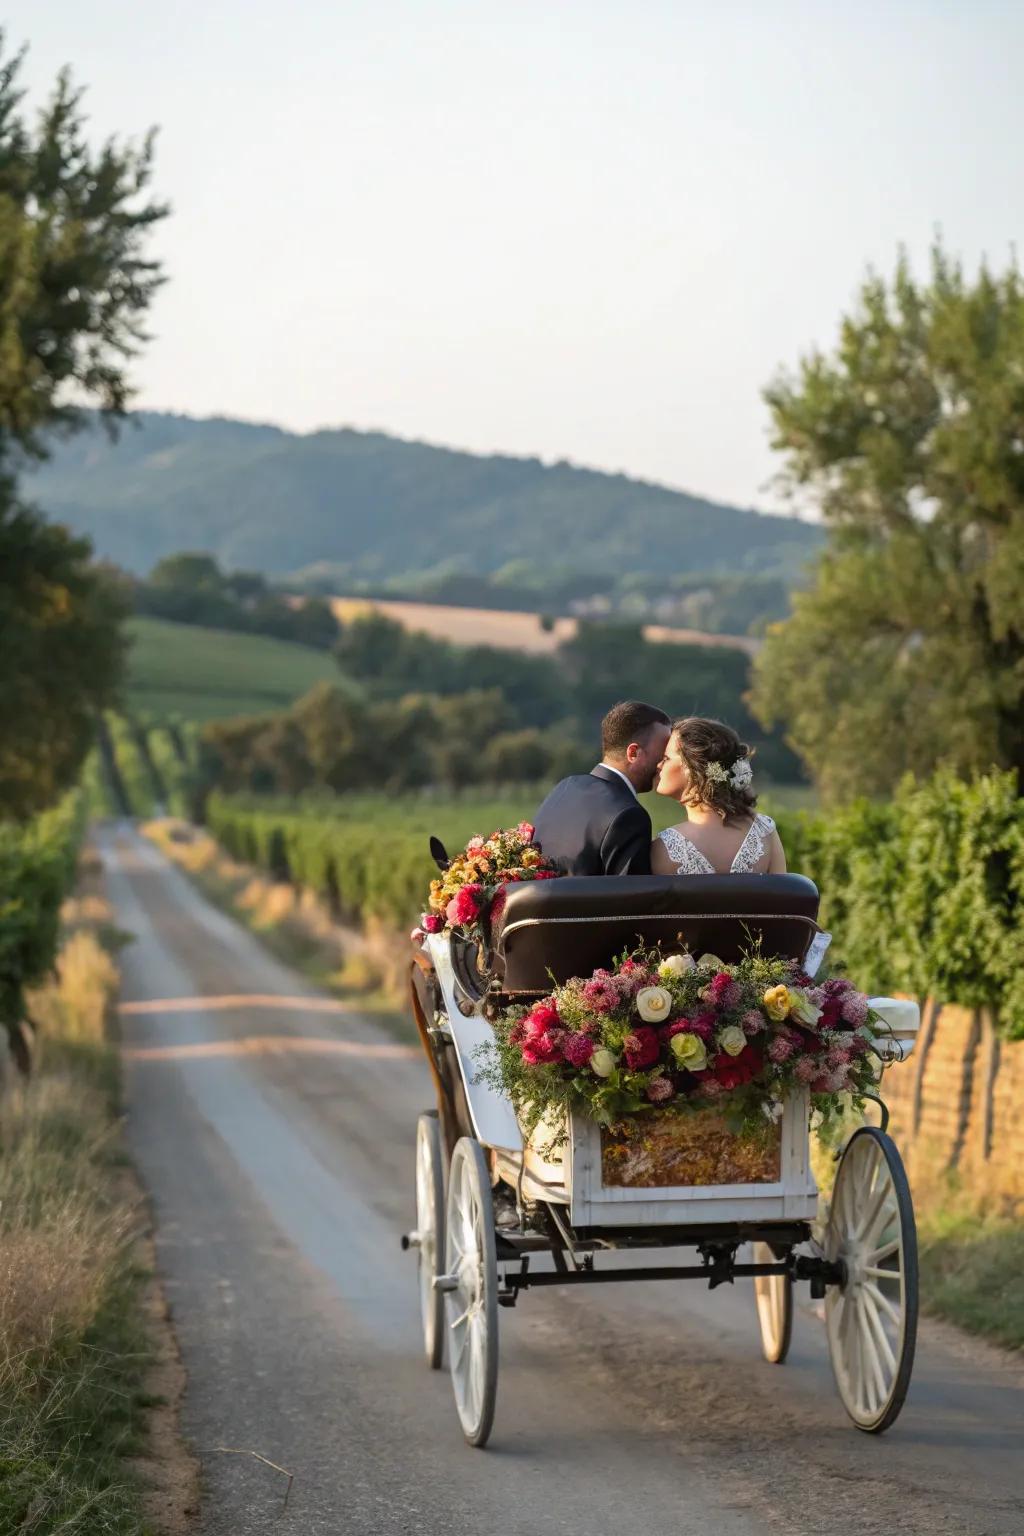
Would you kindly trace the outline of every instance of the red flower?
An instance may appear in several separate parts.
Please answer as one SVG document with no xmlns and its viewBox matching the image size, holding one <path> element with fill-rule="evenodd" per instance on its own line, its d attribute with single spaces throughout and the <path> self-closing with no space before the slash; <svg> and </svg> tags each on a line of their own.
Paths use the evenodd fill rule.
<svg viewBox="0 0 1024 1536">
<path fill-rule="evenodd" d="M 442 931 L 444 927 L 444 920 L 438 913 L 425 913 L 421 918 L 421 927 L 428 933 L 436 933 Z"/>
<path fill-rule="evenodd" d="M 750 1082 L 761 1069 L 764 1061 L 760 1052 L 753 1044 L 748 1044 L 736 1057 L 720 1056 L 713 1067 L 714 1078 L 723 1088 L 730 1090 Z"/>
<path fill-rule="evenodd" d="M 659 1053 L 659 1043 L 657 1033 L 654 1029 L 647 1026 L 638 1026 L 624 1041 L 624 1054 L 629 1070 L 638 1071 L 652 1065 L 657 1061 Z"/>
<path fill-rule="evenodd" d="M 492 899 L 488 914 L 490 923 L 493 925 L 499 921 L 504 911 L 507 900 L 507 886 L 503 883 L 497 889 Z"/>
<path fill-rule="evenodd" d="M 690 1030 L 699 1036 L 703 1041 L 707 1042 L 712 1038 L 718 1023 L 717 1015 L 710 1011 L 704 1011 L 694 1017 L 690 1022 Z"/>
<path fill-rule="evenodd" d="M 522 1055 L 525 1062 L 531 1065 L 551 1064 L 558 1061 L 560 1052 L 557 1044 L 547 1034 L 541 1033 L 522 1045 Z"/>
<path fill-rule="evenodd" d="M 535 1023 L 541 1031 L 561 1025 L 561 1021 L 556 1004 L 550 1000 L 542 1000 L 532 1008 L 528 1020 L 531 1024 Z"/>
</svg>

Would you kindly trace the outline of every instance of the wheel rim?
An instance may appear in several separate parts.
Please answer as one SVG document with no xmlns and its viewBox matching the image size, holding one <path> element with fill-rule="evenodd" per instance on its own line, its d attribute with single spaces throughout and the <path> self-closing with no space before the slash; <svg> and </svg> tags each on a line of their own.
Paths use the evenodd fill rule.
<svg viewBox="0 0 1024 1536">
<path fill-rule="evenodd" d="M 787 1275 L 755 1276 L 755 1295 L 764 1356 L 771 1363 L 782 1363 L 788 1351 L 792 1325 L 792 1283 Z M 775 1257 L 767 1243 L 754 1243 L 753 1258 L 755 1263 L 774 1263 Z"/>
<path fill-rule="evenodd" d="M 446 1271 L 457 1283 L 445 1296 L 450 1371 L 458 1414 L 466 1437 L 474 1445 L 483 1445 L 489 1433 L 493 1416 L 496 1383 L 497 1320 L 494 1239 L 489 1200 L 477 1164 L 479 1149 L 471 1142 L 460 1142 L 453 1158 L 450 1176 L 446 1237 Z"/>
<path fill-rule="evenodd" d="M 426 1356 L 432 1368 L 440 1368 L 443 1356 L 443 1297 L 434 1287 L 434 1280 L 440 1272 L 440 1260 L 443 1249 L 443 1176 L 441 1168 L 439 1127 L 436 1117 L 423 1115 L 418 1124 L 416 1158 L 416 1207 L 419 1242 L 417 1255 L 421 1318 Z"/>
<path fill-rule="evenodd" d="M 875 1431 L 886 1428 L 898 1414 L 909 1381 L 916 1329 L 916 1244 L 912 1211 L 904 1172 L 893 1143 L 879 1132 L 870 1129 L 857 1132 L 849 1143 L 838 1170 L 826 1236 L 826 1257 L 841 1261 L 846 1271 L 843 1285 L 829 1288 L 826 1299 L 826 1319 L 830 1354 L 837 1385 L 846 1410 L 859 1428 Z"/>
</svg>

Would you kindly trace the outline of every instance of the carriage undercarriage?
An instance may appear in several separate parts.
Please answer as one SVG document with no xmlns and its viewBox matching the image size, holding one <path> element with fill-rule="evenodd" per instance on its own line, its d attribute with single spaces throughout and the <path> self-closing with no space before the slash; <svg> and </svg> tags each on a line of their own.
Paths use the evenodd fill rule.
<svg viewBox="0 0 1024 1536">
<path fill-rule="evenodd" d="M 508 996 L 515 960 L 510 942 L 500 986 L 478 987 L 445 936 L 430 940 L 430 964 L 419 963 L 413 1003 L 438 1090 L 438 1110 L 420 1115 L 416 1149 L 416 1227 L 402 1242 L 417 1251 L 422 1324 L 427 1362 L 437 1369 L 447 1357 L 462 1431 L 470 1445 L 485 1446 L 493 1427 L 498 1377 L 498 1308 L 515 1308 L 521 1294 L 536 1288 L 698 1279 L 711 1288 L 752 1278 L 764 1358 L 782 1364 L 790 1345 L 796 1284 L 809 1284 L 811 1298 L 823 1301 L 831 1365 L 843 1405 L 856 1427 L 876 1434 L 891 1426 L 903 1405 L 912 1369 L 917 1318 L 917 1255 L 911 1198 L 898 1150 L 884 1127 L 864 1126 L 853 1134 L 839 1158 L 831 1201 L 822 1213 L 807 1156 L 807 1100 L 788 1104 L 780 1132 L 782 1151 L 778 1180 L 758 1186 L 621 1190 L 602 1183 L 596 1127 L 575 1125 L 562 1154 L 537 1149 L 522 1133 L 509 1103 L 478 1079 L 473 1058 L 489 1030 L 486 1012 Z M 679 1249 L 695 1250 L 695 1262 L 658 1262 Z M 630 912 L 628 922 L 648 930 L 651 925 Z"/>
</svg>

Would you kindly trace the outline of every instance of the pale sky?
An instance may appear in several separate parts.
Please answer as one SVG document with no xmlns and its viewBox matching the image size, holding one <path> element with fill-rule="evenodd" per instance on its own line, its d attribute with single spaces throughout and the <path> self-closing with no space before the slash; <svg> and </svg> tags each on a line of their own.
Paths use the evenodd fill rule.
<svg viewBox="0 0 1024 1536">
<path fill-rule="evenodd" d="M 742 505 L 777 506 L 761 387 L 814 343 L 828 345 L 869 261 L 890 269 L 901 241 L 922 269 L 936 226 L 954 254 L 1003 266 L 1022 233 L 1024 5 L 996 0 L 746 0 L 287 0 L 9 0 L 3 11 L 10 44 L 31 44 L 26 79 L 36 93 L 66 61 L 84 86 L 96 135 L 160 126 L 156 186 L 175 211 L 154 242 L 172 277 L 152 313 L 153 341 L 136 371 L 141 406 L 272 421 L 298 430 L 350 424 L 485 452 L 497 450 L 620 470 Z"/>
</svg>

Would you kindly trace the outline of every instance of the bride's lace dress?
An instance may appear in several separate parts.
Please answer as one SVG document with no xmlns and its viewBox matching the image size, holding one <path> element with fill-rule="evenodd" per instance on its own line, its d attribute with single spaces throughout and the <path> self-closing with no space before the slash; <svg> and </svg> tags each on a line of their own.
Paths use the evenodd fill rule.
<svg viewBox="0 0 1024 1536">
<path fill-rule="evenodd" d="M 767 843 L 775 829 L 775 822 L 769 815 L 756 814 L 730 866 L 729 873 L 753 873 L 765 855 Z M 659 836 L 669 855 L 677 864 L 676 873 L 682 875 L 711 875 L 719 873 L 697 846 L 675 827 L 662 831 Z"/>
</svg>

